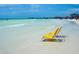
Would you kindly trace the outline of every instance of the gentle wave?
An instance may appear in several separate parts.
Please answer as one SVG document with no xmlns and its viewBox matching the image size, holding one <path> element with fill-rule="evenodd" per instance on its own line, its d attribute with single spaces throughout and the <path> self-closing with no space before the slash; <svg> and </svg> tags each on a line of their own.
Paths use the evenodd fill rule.
<svg viewBox="0 0 79 59">
<path fill-rule="evenodd" d="M 0 29 L 9 28 L 16 27 L 20 27 L 26 25 L 24 24 L 13 24 L 15 25 L 10 25 L 0 26 Z"/>
</svg>

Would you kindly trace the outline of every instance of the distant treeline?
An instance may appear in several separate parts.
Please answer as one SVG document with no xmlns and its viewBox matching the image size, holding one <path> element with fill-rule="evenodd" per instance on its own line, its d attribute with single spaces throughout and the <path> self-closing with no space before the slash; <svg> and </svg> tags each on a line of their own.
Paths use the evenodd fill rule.
<svg viewBox="0 0 79 59">
<path fill-rule="evenodd" d="M 60 16 L 50 17 L 32 17 L 20 18 L 0 18 L 0 20 L 4 20 L 15 19 L 79 19 L 79 14 L 73 13 L 73 14 L 68 15 L 70 16 L 63 16 L 65 17 Z"/>
<path fill-rule="evenodd" d="M 79 14 L 74 13 L 72 14 L 68 15 L 70 16 L 61 17 L 59 16 L 53 18 L 57 19 L 77 19 L 75 20 L 79 19 Z"/>
</svg>

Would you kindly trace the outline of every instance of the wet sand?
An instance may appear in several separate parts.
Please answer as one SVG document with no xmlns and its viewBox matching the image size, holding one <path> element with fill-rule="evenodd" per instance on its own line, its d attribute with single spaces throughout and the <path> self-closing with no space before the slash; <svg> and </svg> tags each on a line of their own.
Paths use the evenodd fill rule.
<svg viewBox="0 0 79 59">
<path fill-rule="evenodd" d="M 26 23 L 22 22 L 22 23 L 20 22 L 19 24 L 24 24 L 26 25 L 14 26 L 11 27 L 9 26 L 5 28 L 4 26 L 3 28 L 1 24 L 0 29 L 0 53 L 3 54 L 37 54 L 35 53 L 42 54 L 46 54 L 50 53 L 48 54 L 57 53 L 62 53 L 60 54 L 66 53 L 70 54 L 71 53 L 79 53 L 79 25 L 78 25 L 74 22 L 68 22 L 63 26 L 61 32 L 59 32 L 67 37 L 63 39 L 65 40 L 62 42 L 43 42 L 41 38 L 42 38 L 42 36 L 46 33 L 54 30 L 55 26 L 58 26 L 56 25 L 62 21 L 60 20 L 55 21 L 49 20 L 41 20 L 43 21 L 37 20 L 39 21 L 35 20 L 36 21 L 32 20 L 34 21 L 29 22 L 31 21 L 26 22 L 28 21 L 24 22 Z"/>
</svg>

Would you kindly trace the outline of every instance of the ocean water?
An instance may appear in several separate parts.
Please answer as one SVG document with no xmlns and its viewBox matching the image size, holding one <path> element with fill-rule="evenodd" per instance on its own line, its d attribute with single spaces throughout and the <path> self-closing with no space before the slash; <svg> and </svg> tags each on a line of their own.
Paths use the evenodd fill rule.
<svg viewBox="0 0 79 59">
<path fill-rule="evenodd" d="M 77 25 L 74 21 L 70 21 L 57 19 L 25 19 L 19 20 L 15 19 L 13 20 L 7 20 L 9 21 L 5 20 L 0 20 L 0 53 L 6 54 L 9 53 L 7 54 L 11 53 L 15 54 L 16 53 L 27 53 L 25 54 L 30 53 L 79 53 L 79 46 L 78 48 L 79 44 L 79 38 L 78 40 L 79 36 L 79 25 Z M 64 24 L 62 27 L 62 29 L 60 33 L 61 34 L 66 36 L 66 38 L 64 38 L 64 42 L 43 42 L 42 40 L 42 36 L 46 33 L 53 31 L 56 27 L 61 26 L 59 25 Z"/>
</svg>

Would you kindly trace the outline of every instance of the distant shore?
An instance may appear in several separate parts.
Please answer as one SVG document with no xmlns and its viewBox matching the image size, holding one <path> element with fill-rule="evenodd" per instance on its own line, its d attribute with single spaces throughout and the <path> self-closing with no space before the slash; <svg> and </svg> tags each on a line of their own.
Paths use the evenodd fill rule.
<svg viewBox="0 0 79 59">
<path fill-rule="evenodd" d="M 10 20 L 15 19 L 20 19 L 18 20 L 23 19 L 72 19 L 70 20 L 74 19 L 78 20 L 79 18 L 79 14 L 73 13 L 68 16 L 48 16 L 36 17 L 28 16 L 30 17 L 3 17 L 5 18 L 0 17 L 0 20 L 7 20 L 12 19 Z"/>
</svg>

